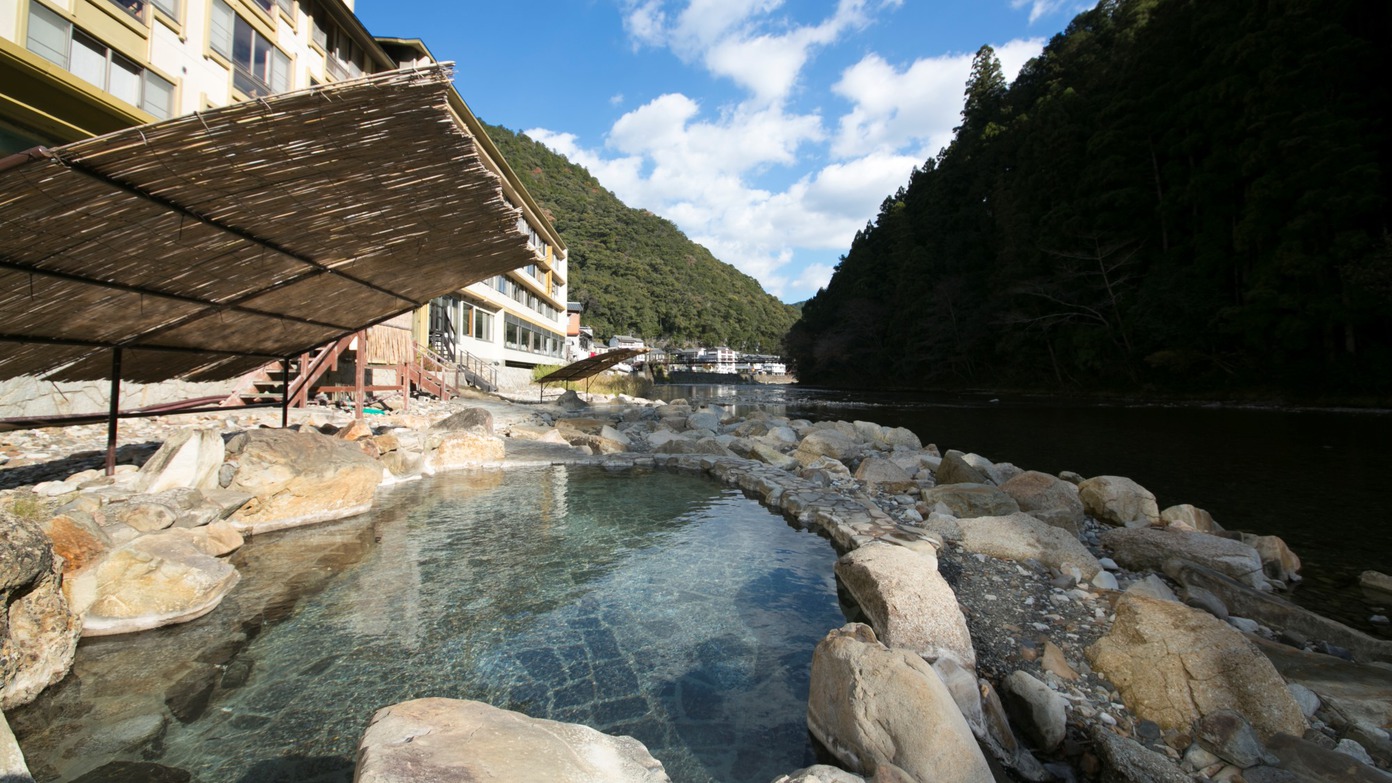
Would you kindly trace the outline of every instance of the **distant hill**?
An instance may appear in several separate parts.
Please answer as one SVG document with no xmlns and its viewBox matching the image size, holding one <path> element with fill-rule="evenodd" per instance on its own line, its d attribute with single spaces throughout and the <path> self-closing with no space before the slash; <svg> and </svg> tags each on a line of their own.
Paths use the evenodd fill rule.
<svg viewBox="0 0 1392 783">
<path fill-rule="evenodd" d="M 960 388 L 1308 398 L 1392 395 L 1392 92 L 1392 5 L 1385 0 L 1294 0 L 1278 3 L 1231 3 L 1196 0 L 1107 0 L 1081 14 L 1008 84 L 993 50 L 981 47 L 966 85 L 963 118 L 949 147 L 919 168 L 855 239 L 827 286 L 806 304 L 786 343 L 802 383 L 865 387 Z"/>
<path fill-rule="evenodd" d="M 487 132 L 558 230 L 569 248 L 569 299 L 586 305 L 581 320 L 601 337 L 629 334 L 674 345 L 725 345 L 741 351 L 776 352 L 799 312 L 766 293 L 756 280 L 715 258 L 707 249 L 687 238 L 673 223 L 650 212 L 626 206 L 586 170 L 526 136 L 498 126 L 487 125 Z"/>
</svg>

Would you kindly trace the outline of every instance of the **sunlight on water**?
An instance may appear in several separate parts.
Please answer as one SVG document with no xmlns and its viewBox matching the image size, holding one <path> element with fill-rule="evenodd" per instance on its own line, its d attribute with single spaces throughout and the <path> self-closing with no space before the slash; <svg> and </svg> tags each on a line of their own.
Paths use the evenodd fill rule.
<svg viewBox="0 0 1392 783">
<path fill-rule="evenodd" d="M 763 781 L 813 762 L 804 723 L 811 651 L 827 630 L 840 625 L 829 542 L 790 526 L 741 494 L 696 477 L 661 473 L 628 475 L 556 468 L 497 475 L 447 476 L 393 489 L 369 521 L 326 526 L 319 535 L 362 542 L 357 562 L 304 566 L 328 572 L 320 577 L 257 572 L 260 548 L 277 564 L 320 546 L 314 528 L 256 540 L 239 554 L 251 591 L 259 580 L 304 579 L 316 592 L 266 620 L 266 606 L 245 596 L 240 611 L 260 614 L 234 620 L 236 601 L 188 627 L 82 647 L 77 672 L 82 681 L 104 680 L 111 693 L 88 687 L 87 700 L 115 699 L 121 690 L 179 678 L 177 661 L 210 660 L 209 649 L 228 642 L 193 626 L 235 627 L 205 707 L 185 723 L 170 719 L 161 739 L 101 758 L 80 750 L 103 745 L 70 741 L 74 731 L 103 731 L 81 717 L 104 714 L 66 686 L 18 723 L 34 767 L 67 779 L 115 758 L 150 761 L 187 771 L 198 781 L 348 781 L 356 742 L 376 708 L 423 695 L 465 698 L 641 739 L 676 781 Z M 148 698 L 121 715 L 163 711 L 181 695 L 166 681 L 166 699 Z M 59 718 L 34 737 L 26 730 L 40 718 Z"/>
</svg>

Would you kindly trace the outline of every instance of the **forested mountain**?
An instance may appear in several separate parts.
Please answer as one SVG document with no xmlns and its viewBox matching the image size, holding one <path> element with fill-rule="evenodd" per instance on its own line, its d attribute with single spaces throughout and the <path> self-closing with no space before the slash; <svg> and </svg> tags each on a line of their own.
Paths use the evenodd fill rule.
<svg viewBox="0 0 1392 783">
<path fill-rule="evenodd" d="M 948 148 L 922 166 L 856 238 L 827 287 L 809 301 L 788 339 L 801 382 L 928 388 L 958 386 L 1120 391 L 1392 393 L 1392 242 L 1390 235 L 1392 5 L 1385 0 L 1106 0 L 1078 16 L 1008 87 L 990 47 L 977 52 L 960 126 Z"/>
<path fill-rule="evenodd" d="M 569 299 L 585 304 L 581 324 L 593 327 L 600 338 L 622 333 L 679 345 L 725 346 L 748 352 L 776 352 L 798 313 L 765 292 L 757 281 L 715 258 L 707 249 L 689 240 L 673 223 L 647 211 L 629 208 L 584 169 L 522 134 L 491 125 L 486 130 L 567 243 L 569 254 Z"/>
</svg>

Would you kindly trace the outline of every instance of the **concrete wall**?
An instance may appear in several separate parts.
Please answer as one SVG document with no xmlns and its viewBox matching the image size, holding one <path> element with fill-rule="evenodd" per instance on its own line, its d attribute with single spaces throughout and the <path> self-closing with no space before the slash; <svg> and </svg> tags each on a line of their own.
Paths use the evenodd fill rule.
<svg viewBox="0 0 1392 783">
<path fill-rule="evenodd" d="M 106 413 L 109 405 L 109 382 L 56 383 L 23 376 L 0 382 L 0 418 L 60 415 L 82 413 Z M 121 389 L 121 409 L 132 409 L 207 396 L 231 394 L 236 381 L 212 383 L 192 383 L 172 381 L 158 384 L 123 383 Z"/>
</svg>

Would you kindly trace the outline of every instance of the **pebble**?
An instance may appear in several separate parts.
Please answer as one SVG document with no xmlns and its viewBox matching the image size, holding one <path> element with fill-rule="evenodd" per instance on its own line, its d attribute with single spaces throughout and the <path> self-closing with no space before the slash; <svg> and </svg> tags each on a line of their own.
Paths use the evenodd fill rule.
<svg viewBox="0 0 1392 783">
<path fill-rule="evenodd" d="M 1098 558 L 1099 565 L 1107 571 L 1116 571 L 1120 570 L 1119 565 L 1112 559 L 1108 557 Z"/>
<path fill-rule="evenodd" d="M 1369 619 L 1370 622 L 1376 624 L 1389 624 L 1389 618 L 1384 615 L 1372 615 Z"/>
</svg>

